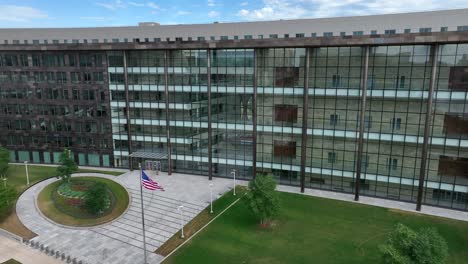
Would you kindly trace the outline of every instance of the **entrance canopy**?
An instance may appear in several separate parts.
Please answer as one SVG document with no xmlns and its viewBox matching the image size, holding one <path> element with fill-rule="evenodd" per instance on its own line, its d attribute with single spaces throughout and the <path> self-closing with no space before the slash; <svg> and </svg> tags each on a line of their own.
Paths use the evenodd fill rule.
<svg viewBox="0 0 468 264">
<path fill-rule="evenodd" d="M 129 155 L 131 157 L 137 158 L 152 159 L 158 160 L 167 159 L 167 153 L 162 151 L 156 151 L 158 150 L 150 152 L 148 151 L 138 151 L 134 152 Z"/>
</svg>

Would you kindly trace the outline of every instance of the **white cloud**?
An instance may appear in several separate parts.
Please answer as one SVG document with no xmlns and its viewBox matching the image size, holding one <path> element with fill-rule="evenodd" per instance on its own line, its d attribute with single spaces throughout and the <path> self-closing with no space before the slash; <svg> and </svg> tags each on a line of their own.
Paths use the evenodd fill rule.
<svg viewBox="0 0 468 264">
<path fill-rule="evenodd" d="M 187 11 L 179 11 L 175 14 L 177 15 L 181 15 L 179 16 L 184 15 L 188 15 L 192 13 L 193 12 Z"/>
<path fill-rule="evenodd" d="M 364 15 L 408 12 L 460 8 L 464 8 L 468 7 L 466 0 L 448 0 L 444 1 L 436 0 L 394 0 L 390 1 L 374 0 L 263 0 L 263 6 L 258 9 L 248 9 L 244 8 L 237 12 L 238 16 L 245 20 L 264 20 L 287 19 L 305 18 L 343 16 Z"/>
<path fill-rule="evenodd" d="M 0 17 L 0 21 L 23 22 L 27 22 L 36 19 L 44 19 L 48 18 L 48 14 L 38 9 L 31 7 L 27 6 L 7 5 L 0 5 L 0 14 L 2 14 Z"/>
<path fill-rule="evenodd" d="M 137 7 L 143 7 L 146 5 L 143 3 L 134 2 L 130 1 L 131 2 L 128 2 L 129 5 Z"/>
<path fill-rule="evenodd" d="M 154 9 L 160 9 L 160 7 L 156 4 L 153 2 L 148 2 L 147 5 L 147 7 Z"/>
<path fill-rule="evenodd" d="M 247 6 L 248 4 L 248 2 L 242 2 L 241 1 L 240 6 Z"/>
<path fill-rule="evenodd" d="M 220 15 L 220 13 L 216 11 L 211 11 L 208 13 L 208 17 L 214 18 L 215 17 L 219 17 Z"/>
<path fill-rule="evenodd" d="M 115 0 L 117 1 L 105 3 L 99 2 L 96 3 L 96 5 L 106 8 L 106 9 L 114 11 L 118 9 L 125 8 L 126 6 L 123 1 L 119 0 Z"/>
<path fill-rule="evenodd" d="M 211 7 L 216 5 L 214 0 L 208 0 L 207 3 L 207 5 Z"/>
</svg>

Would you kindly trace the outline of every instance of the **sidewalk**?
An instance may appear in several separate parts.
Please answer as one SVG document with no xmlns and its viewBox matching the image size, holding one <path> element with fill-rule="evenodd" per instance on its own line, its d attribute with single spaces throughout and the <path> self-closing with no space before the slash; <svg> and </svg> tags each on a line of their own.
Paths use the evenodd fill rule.
<svg viewBox="0 0 468 264">
<path fill-rule="evenodd" d="M 0 236 L 0 264 L 10 259 L 14 259 L 24 264 L 58 264 L 63 263 L 54 258 L 46 255 L 37 250 L 30 248 L 25 245 L 19 243 L 19 242 Z"/>
</svg>

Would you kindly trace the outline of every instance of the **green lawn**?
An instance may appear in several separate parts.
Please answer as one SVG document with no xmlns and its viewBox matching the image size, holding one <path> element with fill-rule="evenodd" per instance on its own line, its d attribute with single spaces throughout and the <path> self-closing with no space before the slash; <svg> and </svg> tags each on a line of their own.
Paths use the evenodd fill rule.
<svg viewBox="0 0 468 264">
<path fill-rule="evenodd" d="M 397 223 L 402 223 L 416 229 L 423 227 L 435 226 L 448 243 L 450 254 L 447 264 L 468 263 L 468 222 L 454 221 L 446 219 L 426 216 L 376 207 L 287 193 L 280 193 L 282 206 L 273 230 L 265 230 L 258 227 L 256 220 L 242 201 L 239 202 L 168 259 L 165 263 L 320 263 L 381 263 L 377 245 L 383 243 L 387 235 Z"/>
</svg>

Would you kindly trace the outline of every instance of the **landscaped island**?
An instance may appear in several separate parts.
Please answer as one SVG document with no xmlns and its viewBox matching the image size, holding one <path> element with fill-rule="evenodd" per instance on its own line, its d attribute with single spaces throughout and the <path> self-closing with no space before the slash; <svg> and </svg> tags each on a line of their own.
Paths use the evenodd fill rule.
<svg viewBox="0 0 468 264">
<path fill-rule="evenodd" d="M 90 226 L 102 224 L 110 221 L 120 216 L 126 209 L 129 203 L 129 197 L 127 191 L 119 184 L 109 179 L 94 177 L 74 177 L 70 182 L 64 181 L 57 181 L 50 184 L 43 189 L 38 196 L 38 207 L 45 216 L 57 223 L 70 226 Z"/>
</svg>

